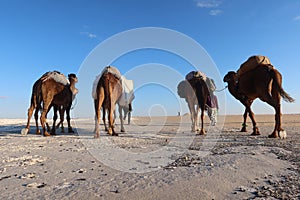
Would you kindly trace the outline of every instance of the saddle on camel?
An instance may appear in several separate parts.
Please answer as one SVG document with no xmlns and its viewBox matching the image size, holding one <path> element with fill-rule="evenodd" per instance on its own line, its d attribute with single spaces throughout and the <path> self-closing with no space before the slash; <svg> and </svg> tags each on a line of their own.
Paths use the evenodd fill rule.
<svg viewBox="0 0 300 200">
<path fill-rule="evenodd" d="M 230 93 L 245 106 L 244 119 L 241 131 L 246 133 L 246 121 L 248 114 L 252 121 L 253 129 L 252 135 L 259 135 L 260 133 L 255 120 L 254 114 L 251 109 L 251 106 L 256 97 L 272 106 L 275 110 L 275 127 L 273 132 L 268 136 L 271 138 L 278 138 L 276 137 L 285 138 L 287 133 L 282 129 L 281 124 L 281 97 L 288 102 L 294 102 L 294 99 L 285 92 L 282 87 L 282 76 L 279 71 L 275 69 L 268 58 L 264 56 L 251 56 L 246 62 L 242 64 L 240 68 L 237 72 L 231 71 L 227 73 L 224 77 L 223 81 L 228 83 L 228 88 Z"/>
<path fill-rule="evenodd" d="M 75 74 L 69 74 L 67 79 L 64 75 L 57 71 L 48 72 L 41 76 L 33 85 L 30 106 L 28 110 L 28 116 L 26 128 L 22 129 L 21 134 L 25 135 L 29 132 L 30 126 L 30 120 L 34 110 L 35 110 L 35 114 L 34 114 L 36 126 L 36 133 L 40 135 L 40 131 L 38 127 L 38 113 L 41 109 L 41 116 L 40 118 L 44 136 L 51 136 L 48 132 L 45 127 L 45 123 L 49 131 L 50 128 L 47 122 L 47 114 L 53 105 L 54 110 L 53 125 L 51 132 L 53 134 L 55 134 L 55 123 L 57 119 L 57 110 L 59 110 L 61 119 L 60 123 L 62 123 L 64 119 L 64 112 L 66 111 L 67 115 L 68 127 L 68 132 L 74 132 L 70 124 L 70 112 L 72 101 L 77 93 L 78 93 L 78 89 L 75 88 L 75 84 L 79 81 L 78 80 Z"/>
</svg>

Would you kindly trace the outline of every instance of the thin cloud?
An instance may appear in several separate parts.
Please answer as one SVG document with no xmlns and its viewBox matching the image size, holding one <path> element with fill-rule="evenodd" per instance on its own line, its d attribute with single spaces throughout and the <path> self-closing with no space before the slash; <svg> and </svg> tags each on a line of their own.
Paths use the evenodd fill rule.
<svg viewBox="0 0 300 200">
<path fill-rule="evenodd" d="M 209 14 L 212 16 L 214 16 L 218 15 L 222 13 L 222 10 L 216 9 L 218 10 L 210 10 Z"/>
<path fill-rule="evenodd" d="M 214 8 L 218 7 L 221 3 L 221 1 L 215 0 L 196 0 L 196 6 L 202 8 Z"/>
<path fill-rule="evenodd" d="M 221 0 L 195 0 L 196 4 L 196 6 L 202 9 L 210 9 L 209 14 L 209 15 L 214 16 L 221 14 L 223 12 L 220 8 L 220 6 L 222 2 Z"/>
<path fill-rule="evenodd" d="M 0 100 L 1 99 L 9 98 L 7 96 L 0 96 Z"/>
<path fill-rule="evenodd" d="M 296 21 L 300 21 L 300 14 L 299 16 L 297 16 L 293 19 Z"/>
<path fill-rule="evenodd" d="M 89 38 L 97 38 L 97 35 L 89 32 L 80 32 L 81 35 L 85 35 Z"/>
</svg>

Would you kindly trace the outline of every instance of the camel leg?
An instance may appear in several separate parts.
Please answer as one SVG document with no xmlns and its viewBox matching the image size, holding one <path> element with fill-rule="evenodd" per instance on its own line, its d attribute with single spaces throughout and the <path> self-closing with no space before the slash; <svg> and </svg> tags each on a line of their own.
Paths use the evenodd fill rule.
<svg viewBox="0 0 300 200">
<path fill-rule="evenodd" d="M 249 116 L 252 121 L 253 129 L 253 133 L 250 135 L 260 135 L 260 133 L 258 127 L 256 126 L 256 122 L 254 116 L 254 114 L 251 109 L 249 105 L 246 109 L 248 110 Z"/>
<path fill-rule="evenodd" d="M 271 135 L 267 136 L 270 138 L 277 138 L 279 137 L 278 133 L 281 131 L 283 131 L 283 129 L 281 127 L 281 116 L 280 107 L 280 103 L 279 105 L 276 109 L 275 107 L 275 125 L 274 130 Z"/>
<path fill-rule="evenodd" d="M 48 112 L 48 108 L 50 105 L 51 104 L 48 102 L 43 102 L 43 111 L 42 111 L 40 119 L 43 131 L 43 135 L 46 136 L 51 136 L 46 129 L 45 125 L 47 113 Z M 53 100 L 51 98 L 51 101 L 50 102 Z"/>
<path fill-rule="evenodd" d="M 204 109 L 205 111 L 204 107 L 204 105 L 201 109 L 201 126 L 200 135 L 205 135 L 206 133 L 204 129 Z"/>
<path fill-rule="evenodd" d="M 99 100 L 97 99 L 94 100 L 95 112 L 95 133 L 94 138 L 99 138 L 100 136 L 100 118 L 101 106 L 99 106 Z"/>
<path fill-rule="evenodd" d="M 74 129 L 73 131 L 70 121 L 71 118 L 70 115 L 71 104 L 67 106 L 66 111 L 66 113 L 67 117 L 66 115 L 68 127 L 68 133 L 74 133 Z"/>
<path fill-rule="evenodd" d="M 200 109 L 198 105 L 197 105 L 195 109 L 195 113 L 194 120 L 196 131 L 197 131 L 201 130 L 199 128 L 199 117 L 198 119 L 199 115 L 199 109 Z"/>
<path fill-rule="evenodd" d="M 241 132 L 247 132 L 246 125 L 247 127 L 246 123 L 248 112 L 247 113 L 247 108 L 245 108 L 245 113 L 244 111 L 243 118 L 244 120 L 242 126 Z"/>
<path fill-rule="evenodd" d="M 33 112 L 35 108 L 34 109 L 34 105 L 31 105 L 29 109 L 28 108 L 27 117 L 28 115 L 27 124 L 26 126 L 23 130 L 22 128 L 21 134 L 23 135 L 27 135 L 28 131 L 29 133 L 30 127 L 30 120 L 32 116 Z M 36 125 L 38 131 L 38 124 L 36 120 Z"/>
<path fill-rule="evenodd" d="M 103 106 L 102 108 L 102 113 L 103 111 L 102 115 L 102 119 L 105 129 L 106 132 L 108 132 L 108 128 L 106 122 L 106 110 Z"/>
<path fill-rule="evenodd" d="M 127 114 L 128 112 L 128 125 L 130 125 L 131 119 L 131 117 L 132 105 L 130 102 L 129 106 Z M 126 118 L 127 113 L 125 116 Z"/>
<path fill-rule="evenodd" d="M 195 109 L 193 104 L 188 101 L 187 101 L 190 112 L 191 116 L 190 114 L 192 123 L 191 127 L 191 131 L 193 132 L 196 132 L 197 130 L 196 124 L 195 121 Z"/>
<path fill-rule="evenodd" d="M 54 114 L 53 117 L 53 125 L 51 131 L 51 135 L 56 135 L 56 126 L 55 126 L 58 115 L 57 117 L 57 110 L 58 110 L 57 106 L 53 105 Z"/>
<path fill-rule="evenodd" d="M 131 111 L 129 111 L 128 114 L 128 125 L 130 125 L 131 121 Z"/>
<path fill-rule="evenodd" d="M 60 127 L 61 125 L 61 133 L 65 133 L 64 128 L 63 121 L 64 123 L 64 116 L 65 108 L 60 106 L 59 107 L 60 121 L 56 126 L 56 129 Z"/>
<path fill-rule="evenodd" d="M 39 129 L 38 120 L 38 116 L 39 108 L 36 108 L 35 111 L 34 115 L 36 127 L 36 134 L 39 134 L 37 135 L 41 134 L 41 133 Z"/>
<path fill-rule="evenodd" d="M 108 133 L 112 135 L 113 136 L 118 136 L 118 135 L 114 130 L 114 116 L 115 104 L 110 101 L 109 110 L 108 116 L 109 120 L 109 128 Z"/>
<path fill-rule="evenodd" d="M 124 124 L 124 120 L 122 114 L 122 110 L 123 110 L 121 106 L 118 106 L 119 116 L 121 124 L 121 132 L 125 132 Z"/>
<path fill-rule="evenodd" d="M 271 135 L 267 136 L 270 138 L 276 138 L 280 136 L 278 134 L 282 131 L 284 131 L 281 126 L 281 119 L 282 115 L 281 114 L 281 110 L 280 97 L 275 98 L 277 99 L 273 98 L 275 99 L 270 98 L 270 100 L 268 102 L 270 105 L 274 107 L 275 111 L 275 125 L 274 130 Z"/>
<path fill-rule="evenodd" d="M 96 99 L 94 100 L 95 116 L 95 133 L 94 138 L 99 138 L 100 136 L 100 121 L 101 109 L 104 99 L 104 89 L 105 88 L 101 87 L 98 95 L 98 99 Z M 102 111 L 105 112 L 105 110 Z"/>
</svg>

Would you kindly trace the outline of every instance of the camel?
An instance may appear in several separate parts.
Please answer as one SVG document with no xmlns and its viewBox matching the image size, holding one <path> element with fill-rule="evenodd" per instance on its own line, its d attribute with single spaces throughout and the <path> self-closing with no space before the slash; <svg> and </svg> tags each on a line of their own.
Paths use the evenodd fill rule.
<svg viewBox="0 0 300 200">
<path fill-rule="evenodd" d="M 45 125 L 45 122 L 49 130 L 50 129 L 46 121 L 47 114 L 52 106 L 54 107 L 54 112 L 52 133 L 55 133 L 55 122 L 57 118 L 57 110 L 60 105 L 67 112 L 67 116 L 68 126 L 69 132 L 73 132 L 72 128 L 70 125 L 70 116 L 69 114 L 72 103 L 73 96 L 79 91 L 75 87 L 75 83 L 77 83 L 77 78 L 75 74 L 68 74 L 69 80 L 61 78 L 63 75 L 56 71 L 50 72 L 45 73 L 42 77 L 35 82 L 33 86 L 31 100 L 30 108 L 28 110 L 28 118 L 26 127 L 22 130 L 22 134 L 26 134 L 29 130 L 30 126 L 30 120 L 34 110 L 35 110 L 36 133 L 40 135 L 40 131 L 38 127 L 38 112 L 42 109 L 41 117 L 40 118 L 43 130 L 43 136 L 51 136 L 46 130 Z M 59 77 L 58 81 L 54 79 Z M 62 114 L 60 119 L 63 119 Z M 43 106 L 40 105 L 43 104 Z"/>
<path fill-rule="evenodd" d="M 205 107 L 208 95 L 209 95 L 209 91 L 205 81 L 202 77 L 197 77 L 195 76 L 187 80 L 182 81 L 178 84 L 177 89 L 178 94 L 181 98 L 185 98 L 189 108 L 191 116 L 192 126 L 191 125 L 192 132 L 197 132 L 198 130 L 201 135 L 202 135 L 206 134 L 204 128 L 204 115 Z M 200 108 L 201 110 L 201 127 L 200 131 L 199 131 L 198 124 L 198 115 Z"/>
<path fill-rule="evenodd" d="M 114 116 L 115 106 L 122 94 L 122 86 L 121 75 L 118 69 L 109 65 L 108 67 L 105 67 L 101 74 L 95 79 L 93 86 L 93 94 L 95 113 L 95 133 L 94 138 L 100 138 L 100 127 L 99 129 L 100 122 L 101 108 L 103 108 L 103 115 L 108 109 L 108 114 L 109 122 L 107 130 L 110 135 L 114 136 L 118 136 L 114 129 Z M 123 127 L 123 120 L 121 120 L 121 127 Z"/>
<path fill-rule="evenodd" d="M 245 111 L 243 116 L 244 120 L 242 127 L 241 132 L 246 132 L 246 119 L 248 114 L 252 121 L 253 129 L 253 133 L 250 135 L 260 135 L 260 133 L 255 120 L 254 115 L 251 109 L 251 105 L 256 98 L 258 98 L 272 106 L 275 110 L 275 127 L 273 132 L 269 136 L 269 138 L 274 138 L 287 136 L 285 132 L 281 126 L 281 97 L 288 102 L 294 102 L 294 99 L 285 92 L 282 87 L 282 76 L 279 71 L 274 68 L 271 64 L 259 64 L 257 67 L 238 76 L 236 72 L 232 71 L 228 72 L 224 77 L 223 81 L 228 83 L 228 88 L 230 93 L 245 106 Z"/>
</svg>

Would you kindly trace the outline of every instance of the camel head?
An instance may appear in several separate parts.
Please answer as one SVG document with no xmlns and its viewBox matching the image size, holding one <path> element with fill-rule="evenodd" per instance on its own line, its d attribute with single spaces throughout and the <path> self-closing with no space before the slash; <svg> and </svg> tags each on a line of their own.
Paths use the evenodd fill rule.
<svg viewBox="0 0 300 200">
<path fill-rule="evenodd" d="M 71 73 L 72 74 L 68 74 L 68 78 L 71 84 L 72 82 L 77 83 L 78 81 L 78 80 L 75 74 Z"/>
<path fill-rule="evenodd" d="M 230 71 L 224 76 L 223 81 L 223 82 L 227 82 L 227 83 L 231 82 L 235 82 L 237 78 L 237 76 L 236 72 L 232 71 Z"/>
</svg>

